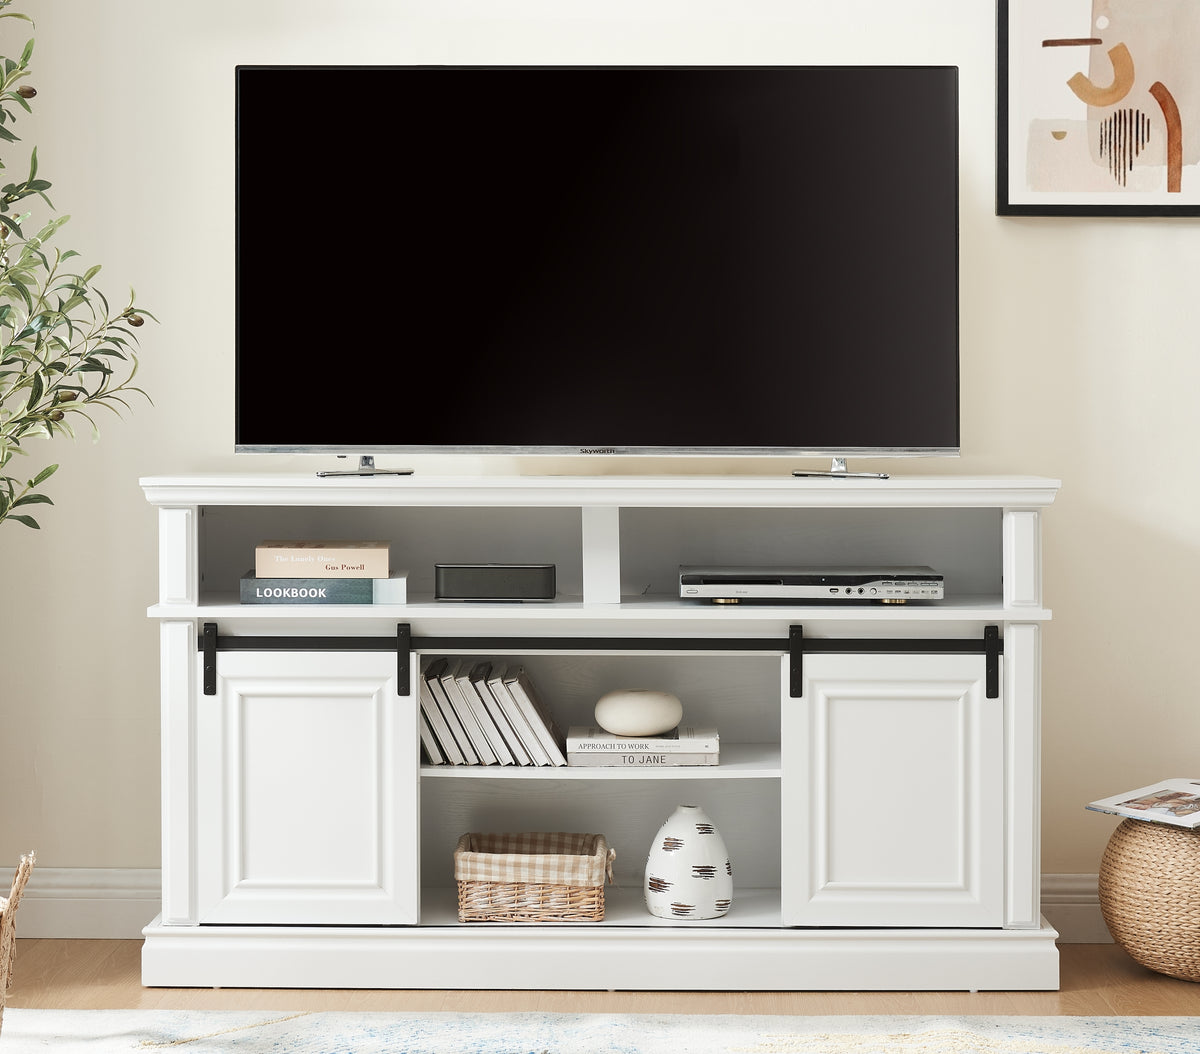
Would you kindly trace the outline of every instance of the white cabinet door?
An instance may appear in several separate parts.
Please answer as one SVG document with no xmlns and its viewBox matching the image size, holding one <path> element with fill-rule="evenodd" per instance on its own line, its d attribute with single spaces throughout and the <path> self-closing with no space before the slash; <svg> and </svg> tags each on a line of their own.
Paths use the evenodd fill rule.
<svg viewBox="0 0 1200 1054">
<path fill-rule="evenodd" d="M 398 696 L 396 654 L 365 652 L 229 652 L 217 655 L 217 695 L 198 695 L 196 742 L 196 791 L 198 911 L 200 923 L 277 924 L 415 924 L 418 912 L 418 751 L 415 695 Z"/>
<path fill-rule="evenodd" d="M 1003 924 L 1004 746 L 1002 698 L 985 698 L 984 656 L 921 654 L 885 655 L 805 654 L 802 699 L 784 698 L 782 721 L 783 779 L 782 898 L 784 923 L 797 926 L 986 927 Z"/>
</svg>

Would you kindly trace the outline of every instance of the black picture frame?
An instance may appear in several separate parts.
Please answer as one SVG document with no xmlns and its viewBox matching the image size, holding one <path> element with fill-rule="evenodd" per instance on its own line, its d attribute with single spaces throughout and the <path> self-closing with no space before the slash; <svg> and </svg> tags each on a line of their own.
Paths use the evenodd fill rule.
<svg viewBox="0 0 1200 1054">
<path fill-rule="evenodd" d="M 1200 135 L 1186 135 L 1192 123 L 1200 133 L 1200 90 L 1189 92 L 1185 83 L 1178 86 L 1179 98 L 1155 74 L 1155 57 L 1163 70 L 1190 55 L 1200 62 L 1200 4 L 1178 7 L 1173 25 L 1137 23 L 1132 1 L 1126 20 L 1119 16 L 1120 0 L 1107 3 L 1104 15 L 1092 18 L 1092 0 L 997 0 L 996 213 L 1002 216 L 1045 216 L 1176 217 L 1200 216 Z M 1047 78 L 1054 91 L 1061 82 L 1062 96 L 1036 97 L 1037 85 L 1047 82 L 1046 65 L 1067 66 L 1064 55 L 1078 60 L 1075 75 Z M 1088 74 L 1095 52 L 1103 54 L 1096 77 Z M 1048 107 L 1048 117 L 1031 117 L 1039 103 Z M 1064 117 L 1073 108 L 1087 117 Z M 1189 165 L 1185 149 L 1197 155 Z"/>
</svg>

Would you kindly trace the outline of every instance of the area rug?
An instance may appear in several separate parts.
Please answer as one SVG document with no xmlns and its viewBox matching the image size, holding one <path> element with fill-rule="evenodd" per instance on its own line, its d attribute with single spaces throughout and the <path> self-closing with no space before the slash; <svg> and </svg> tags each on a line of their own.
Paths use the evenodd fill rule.
<svg viewBox="0 0 1200 1054">
<path fill-rule="evenodd" d="M 1162 1017 L 823 1016 L 649 1015 L 498 1013 L 493 1014 L 349 1012 L 284 1013 L 217 1011 L 51 1011 L 8 1008 L 0 1035 L 0 1054 L 110 1054 L 170 1052 L 185 1054 L 1196 1054 L 1200 1049 L 1200 1018 Z"/>
</svg>

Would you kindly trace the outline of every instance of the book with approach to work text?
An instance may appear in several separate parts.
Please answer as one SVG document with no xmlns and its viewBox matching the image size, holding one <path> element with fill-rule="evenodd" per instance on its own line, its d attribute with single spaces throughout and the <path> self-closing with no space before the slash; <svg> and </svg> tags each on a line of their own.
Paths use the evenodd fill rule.
<svg viewBox="0 0 1200 1054">
<path fill-rule="evenodd" d="M 680 766 L 706 766 L 719 764 L 719 736 L 717 728 L 682 725 L 656 736 L 630 737 L 617 735 L 595 726 L 572 726 L 567 733 L 567 763 L 572 766 L 625 768 L 629 769 Z"/>
<path fill-rule="evenodd" d="M 1166 779 L 1156 784 L 1089 803 L 1086 809 L 1113 814 L 1128 818 L 1189 828 L 1200 828 L 1200 780 L 1180 779 Z"/>
<path fill-rule="evenodd" d="M 719 735 L 716 727 L 700 727 L 688 725 L 680 725 L 670 731 L 654 736 L 625 736 L 614 734 L 596 726 L 570 726 L 567 738 L 568 751 L 575 753 L 648 752 L 717 753 L 719 749 Z"/>
<path fill-rule="evenodd" d="M 263 541 L 255 547 L 255 573 L 258 578 L 299 578 L 312 579 L 335 578 L 387 579 L 390 574 L 389 543 L 380 541 Z"/>
</svg>

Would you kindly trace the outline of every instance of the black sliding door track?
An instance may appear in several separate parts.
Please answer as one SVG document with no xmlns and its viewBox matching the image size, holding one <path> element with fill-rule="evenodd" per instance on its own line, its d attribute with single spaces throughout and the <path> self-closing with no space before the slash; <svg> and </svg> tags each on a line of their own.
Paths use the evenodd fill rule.
<svg viewBox="0 0 1200 1054">
<path fill-rule="evenodd" d="M 400 695 L 408 695 L 410 653 L 414 650 L 487 652 L 514 651 L 636 652 L 641 651 L 718 651 L 787 654 L 790 659 L 790 696 L 797 699 L 803 695 L 803 655 L 808 654 L 984 654 L 987 698 L 999 697 L 999 658 L 1003 653 L 1003 642 L 997 626 L 986 626 L 980 638 L 804 638 L 803 626 L 791 625 L 788 638 L 668 637 L 519 637 L 413 636 L 407 623 L 398 624 L 396 636 L 220 636 L 215 623 L 204 623 L 197 649 L 203 653 L 204 695 L 216 694 L 216 653 L 222 651 L 306 651 L 395 652 L 397 656 L 397 689 Z"/>
</svg>

